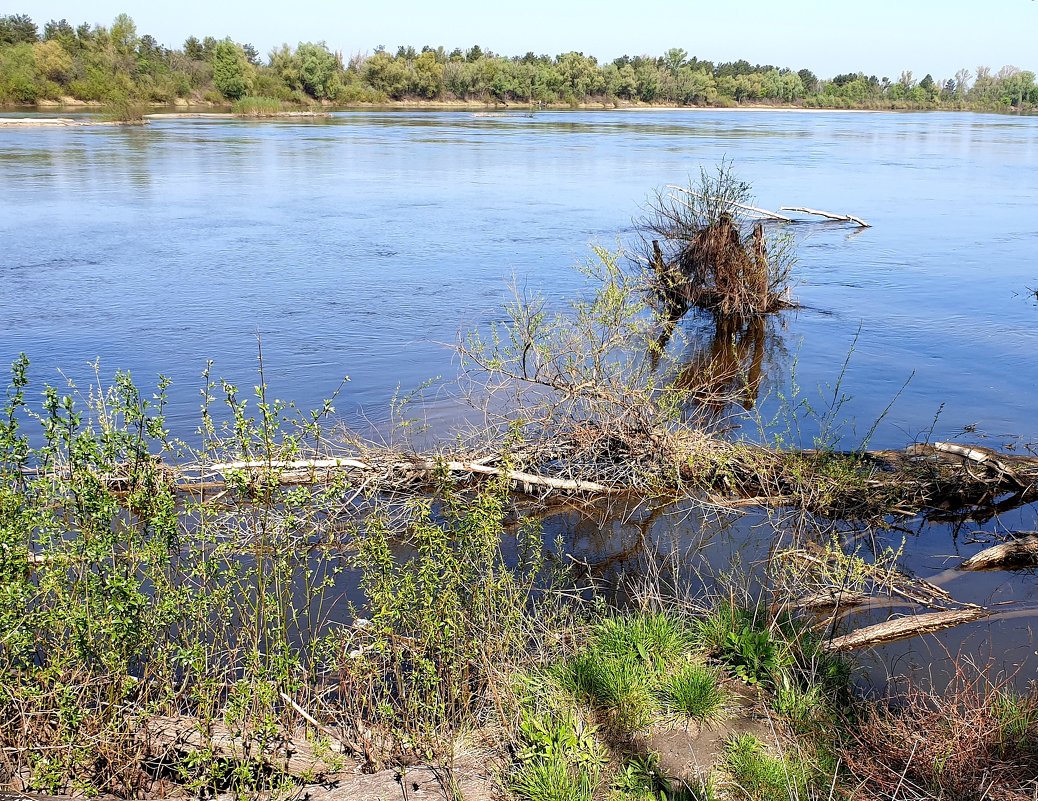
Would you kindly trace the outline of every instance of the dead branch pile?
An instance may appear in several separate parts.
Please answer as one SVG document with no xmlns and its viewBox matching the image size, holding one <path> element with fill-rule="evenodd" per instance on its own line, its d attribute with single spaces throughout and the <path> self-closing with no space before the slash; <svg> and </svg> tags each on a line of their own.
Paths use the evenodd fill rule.
<svg viewBox="0 0 1038 801">
<path fill-rule="evenodd" d="M 967 449 L 945 443 L 915 444 L 902 451 L 847 452 L 778 450 L 712 436 L 700 430 L 666 431 L 617 426 L 607 430 L 584 421 L 551 429 L 550 436 L 503 449 L 432 454 L 410 454 L 372 446 L 340 455 L 288 460 L 249 460 L 162 466 L 162 473 L 177 492 L 238 490 L 244 498 L 261 488 L 340 481 L 354 493 L 429 491 L 447 477 L 464 485 L 492 475 L 506 477 L 518 491 L 542 497 L 558 494 L 591 498 L 609 495 L 700 498 L 720 506 L 788 507 L 835 519 L 873 519 L 886 515 L 982 519 L 1038 498 L 1038 457 L 998 453 L 976 445 Z M 98 476 L 117 492 L 125 491 L 126 476 Z M 986 456 L 980 468 L 977 456 Z"/>
</svg>

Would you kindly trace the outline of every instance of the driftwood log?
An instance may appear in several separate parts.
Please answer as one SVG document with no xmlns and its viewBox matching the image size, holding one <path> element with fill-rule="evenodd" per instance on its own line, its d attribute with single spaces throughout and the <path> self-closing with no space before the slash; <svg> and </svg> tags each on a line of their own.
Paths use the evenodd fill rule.
<svg viewBox="0 0 1038 801">
<path fill-rule="evenodd" d="M 990 611 L 981 607 L 971 606 L 965 608 L 926 613 L 896 618 L 877 624 L 858 629 L 847 634 L 833 639 L 828 644 L 829 649 L 839 651 L 857 649 L 936 632 L 981 619 L 990 615 Z"/>
<path fill-rule="evenodd" d="M 758 215 L 772 220 L 784 222 L 792 222 L 792 219 L 787 216 L 779 214 L 775 212 L 745 204 L 738 203 L 730 200 L 726 200 L 724 205 L 743 211 Z M 712 199 L 683 187 L 672 185 L 667 185 L 668 189 L 674 190 L 689 196 L 705 200 L 710 200 Z"/>
<path fill-rule="evenodd" d="M 335 774 L 343 771 L 348 761 L 343 755 L 341 745 L 333 740 L 319 747 L 301 730 L 292 736 L 261 744 L 248 741 L 217 720 L 210 725 L 208 736 L 204 736 L 197 718 L 183 717 L 155 717 L 148 722 L 146 732 L 148 740 L 154 750 L 167 756 L 201 750 L 211 747 L 216 756 L 237 761 L 254 759 L 261 754 L 264 762 L 277 767 L 292 777 L 309 777 Z"/>
<path fill-rule="evenodd" d="M 1038 533 L 1032 533 L 986 549 L 965 560 L 960 564 L 959 569 L 972 571 L 983 570 L 1006 570 L 1038 567 Z"/>
<path fill-rule="evenodd" d="M 914 444 L 902 450 L 843 452 L 774 449 L 712 437 L 700 432 L 646 432 L 623 436 L 582 423 L 577 431 L 559 433 L 548 442 L 529 442 L 509 453 L 482 452 L 436 456 L 395 452 L 374 447 L 344 455 L 288 460 L 247 460 L 171 465 L 156 462 L 153 479 L 182 494 L 230 490 L 242 486 L 268 487 L 328 483 L 341 480 L 358 491 L 426 491 L 446 476 L 463 484 L 494 476 L 506 478 L 516 489 L 534 495 L 576 496 L 585 500 L 614 495 L 700 498 L 717 505 L 799 508 L 833 518 L 858 519 L 879 515 L 925 516 L 931 519 L 983 520 L 1038 499 L 1038 456 L 1002 453 L 978 445 L 964 446 L 941 442 Z M 123 473 L 98 475 L 116 494 L 128 491 L 133 480 L 129 468 Z M 24 468 L 25 476 L 68 477 L 67 471 Z"/>
</svg>

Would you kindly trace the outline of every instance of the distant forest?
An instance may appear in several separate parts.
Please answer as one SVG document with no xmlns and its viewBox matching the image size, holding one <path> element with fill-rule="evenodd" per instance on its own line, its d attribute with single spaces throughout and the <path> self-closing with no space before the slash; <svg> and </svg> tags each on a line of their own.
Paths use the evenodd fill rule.
<svg viewBox="0 0 1038 801">
<path fill-rule="evenodd" d="M 951 76 L 917 78 L 908 70 L 893 78 L 852 72 L 821 79 L 811 71 L 739 61 L 717 63 L 701 60 L 676 47 L 659 56 L 623 56 L 605 64 L 578 52 L 549 55 L 502 56 L 477 46 L 461 49 L 400 47 L 394 54 L 382 48 L 345 58 L 319 41 L 280 46 L 263 58 L 254 46 L 224 39 L 190 37 L 178 48 L 166 48 L 150 35 L 141 35 L 131 17 L 121 13 L 109 27 L 52 20 L 40 27 L 27 15 L 0 16 L 0 104 L 30 104 L 68 99 L 90 102 L 206 103 L 225 104 L 253 97 L 303 105 L 338 105 L 406 100 L 552 105 L 611 104 L 655 104 L 709 106 L 768 104 L 824 108 L 1034 110 L 1038 105 L 1035 73 L 1014 67 L 961 69 Z"/>
</svg>

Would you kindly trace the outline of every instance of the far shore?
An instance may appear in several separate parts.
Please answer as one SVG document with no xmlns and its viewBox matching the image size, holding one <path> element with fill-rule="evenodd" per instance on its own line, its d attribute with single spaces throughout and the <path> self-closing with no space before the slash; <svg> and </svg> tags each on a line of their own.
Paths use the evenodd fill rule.
<svg viewBox="0 0 1038 801">
<path fill-rule="evenodd" d="M 807 107 L 797 104 L 752 103 L 732 105 L 690 105 L 656 104 L 595 98 L 578 103 L 560 103 L 544 104 L 513 101 L 441 99 L 433 100 L 408 99 L 336 104 L 325 102 L 308 106 L 285 102 L 285 110 L 274 116 L 318 116 L 336 111 L 361 110 L 430 110 L 517 111 L 558 110 L 589 110 L 725 112 L 872 113 L 894 111 L 964 111 L 968 109 L 934 108 L 927 107 L 881 108 Z M 145 103 L 146 118 L 235 117 L 229 103 L 221 105 L 199 99 L 176 98 L 172 103 Z M 68 97 L 22 105 L 0 105 L 0 111 L 27 113 L 94 112 L 105 107 L 104 103 L 83 101 Z"/>
</svg>

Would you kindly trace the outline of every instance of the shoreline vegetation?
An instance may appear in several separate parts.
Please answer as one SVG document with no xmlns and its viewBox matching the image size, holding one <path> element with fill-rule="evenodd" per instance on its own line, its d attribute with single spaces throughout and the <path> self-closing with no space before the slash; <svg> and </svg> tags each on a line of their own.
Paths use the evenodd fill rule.
<svg viewBox="0 0 1038 801">
<path fill-rule="evenodd" d="M 731 415 L 751 412 L 761 378 L 757 359 L 723 349 L 689 372 L 680 319 L 693 314 L 731 343 L 796 305 L 789 292 L 793 256 L 779 220 L 766 221 L 726 164 L 694 185 L 657 191 L 636 226 L 643 240 L 624 254 L 598 249 L 583 270 L 592 291 L 553 314 L 538 297 L 518 296 L 498 324 L 461 341 L 459 392 L 486 412 L 484 430 L 454 432 L 430 452 L 411 441 L 422 410 L 394 404 L 395 429 L 377 444 L 341 428 L 332 397 L 319 409 L 303 410 L 268 396 L 260 348 L 258 380 L 251 396 L 204 371 L 199 427 L 192 445 L 171 436 L 164 417 L 169 381 L 143 392 L 126 373 L 86 390 L 31 386 L 27 356 L 15 362 L 0 412 L 0 785 L 18 793 L 135 798 L 405 798 L 419 790 L 449 801 L 801 801 L 808 798 L 1030 801 L 1034 797 L 1038 742 L 1038 687 L 1020 688 L 996 658 L 982 666 L 959 654 L 946 690 L 896 682 L 882 699 L 857 686 L 849 650 L 977 619 L 991 611 L 955 598 L 903 568 L 896 532 L 931 519 L 980 520 L 1036 498 L 1038 458 L 955 444 L 923 443 L 898 454 L 837 450 L 842 391 L 837 387 L 828 410 L 790 398 L 785 435 L 763 425 L 755 441 L 732 432 Z M 676 501 L 697 504 L 723 532 L 744 506 L 763 511 L 774 538 L 763 564 L 700 578 L 707 592 L 690 594 L 684 553 L 646 554 L 640 568 L 605 579 L 609 567 L 573 561 L 545 524 L 559 509 L 578 509 L 604 523 L 653 509 L 651 520 Z M 984 558 L 983 567 L 1008 569 L 1038 557 L 1032 538 L 1020 537 L 1008 565 Z M 814 415 L 818 436 L 806 446 L 793 438 L 805 414 Z M 854 614 L 866 607 L 886 622 L 862 629 Z"/>
<path fill-rule="evenodd" d="M 277 103 L 286 110 L 398 105 L 421 107 L 460 103 L 491 107 L 569 108 L 673 107 L 712 108 L 771 106 L 778 108 L 884 110 L 955 110 L 1031 113 L 1038 107 L 1038 90 L 1034 72 L 1008 65 L 996 70 L 983 66 L 959 70 L 952 76 L 877 76 L 855 71 L 822 79 L 809 69 L 753 64 L 743 59 L 721 63 L 700 60 L 678 46 L 661 55 L 625 55 L 605 63 L 579 52 L 545 55 L 504 56 L 482 48 L 400 47 L 394 54 L 382 49 L 345 57 L 319 41 L 280 46 L 263 58 L 252 45 L 225 39 L 189 37 L 180 47 L 167 48 L 150 35 L 139 33 L 131 17 L 121 13 L 110 26 L 68 23 L 65 19 L 47 21 L 41 29 L 27 14 L 0 15 L 0 107 L 37 108 L 119 102 L 200 107 L 226 106 L 248 99 L 259 105 Z"/>
</svg>

